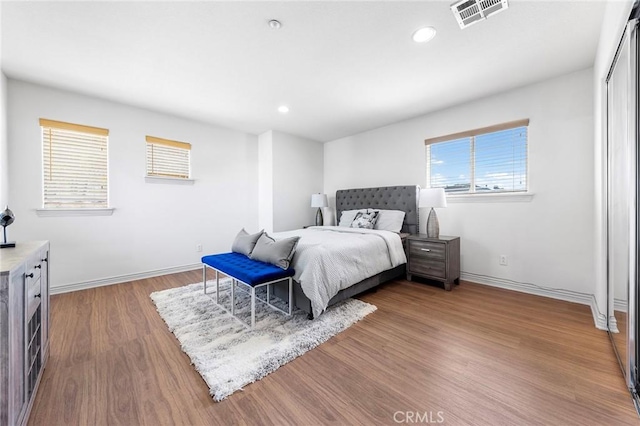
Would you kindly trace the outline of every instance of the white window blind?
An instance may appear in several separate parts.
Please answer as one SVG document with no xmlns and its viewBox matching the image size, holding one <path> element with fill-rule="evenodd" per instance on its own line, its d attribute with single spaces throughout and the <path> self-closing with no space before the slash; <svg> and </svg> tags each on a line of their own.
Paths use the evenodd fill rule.
<svg viewBox="0 0 640 426">
<path fill-rule="evenodd" d="M 150 177 L 164 177 L 180 179 L 190 179 L 190 155 L 191 145 L 187 143 L 154 137 L 150 136 L 146 136 L 146 174 Z"/>
<path fill-rule="evenodd" d="M 108 208 L 108 162 L 107 151 L 109 130 L 105 129 L 75 124 L 44 119 L 40 119 L 40 125 L 42 129 L 43 151 L 43 208 L 75 209 L 90 208 Z"/>
<path fill-rule="evenodd" d="M 528 119 L 426 140 L 427 160 L 427 186 L 433 188 L 444 188 L 446 193 L 476 193 L 521 192 L 528 190 L 528 162 L 527 157 Z"/>
</svg>

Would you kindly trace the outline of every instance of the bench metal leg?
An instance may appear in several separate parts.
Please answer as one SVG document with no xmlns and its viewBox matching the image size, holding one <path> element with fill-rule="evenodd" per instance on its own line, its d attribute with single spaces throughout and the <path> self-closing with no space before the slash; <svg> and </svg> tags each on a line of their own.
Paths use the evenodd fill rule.
<svg viewBox="0 0 640 426">
<path fill-rule="evenodd" d="M 206 295 L 207 291 L 206 273 L 206 265 L 203 265 L 203 273 L 202 271 L 203 279 L 204 292 Z"/>
<path fill-rule="evenodd" d="M 235 279 L 232 279 L 231 284 L 231 315 L 235 315 Z"/>
<path fill-rule="evenodd" d="M 290 276 L 288 280 L 289 288 L 289 311 L 288 313 L 290 317 L 292 314 L 293 296 L 293 292 L 292 279 Z"/>
<path fill-rule="evenodd" d="M 255 287 L 251 287 L 251 329 L 253 329 L 255 325 L 255 306 L 256 292 Z"/>
<path fill-rule="evenodd" d="M 219 287 L 219 273 L 217 269 L 216 272 L 216 303 L 218 304 L 220 303 L 219 298 L 219 292 L 220 294 Z"/>
</svg>

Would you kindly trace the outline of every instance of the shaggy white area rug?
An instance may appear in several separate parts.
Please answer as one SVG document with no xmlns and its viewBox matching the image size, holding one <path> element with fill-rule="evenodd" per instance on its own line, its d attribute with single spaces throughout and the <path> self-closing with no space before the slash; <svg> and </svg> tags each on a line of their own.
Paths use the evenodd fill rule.
<svg viewBox="0 0 640 426">
<path fill-rule="evenodd" d="M 333 306 L 315 320 L 308 320 L 306 313 L 298 310 L 290 317 L 256 301 L 256 326 L 252 331 L 215 304 L 215 281 L 208 281 L 207 288 L 208 293 L 204 295 L 202 282 L 185 286 L 152 293 L 150 297 L 154 302 L 160 315 L 181 343 L 183 351 L 189 355 L 193 364 L 208 385 L 214 400 L 220 401 L 246 385 L 258 380 L 352 325 L 377 309 L 374 305 L 354 299 L 350 299 Z M 246 320 L 250 315 L 250 296 L 236 287 L 236 312 Z M 230 278 L 221 279 L 220 300 L 226 308 L 230 309 Z"/>
</svg>

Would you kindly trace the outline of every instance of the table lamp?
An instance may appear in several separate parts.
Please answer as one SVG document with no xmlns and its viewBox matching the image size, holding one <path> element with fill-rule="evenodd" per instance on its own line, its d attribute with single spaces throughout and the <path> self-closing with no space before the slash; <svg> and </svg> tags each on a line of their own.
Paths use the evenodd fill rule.
<svg viewBox="0 0 640 426">
<path fill-rule="evenodd" d="M 13 212 L 7 206 L 4 211 L 0 211 L 0 224 L 3 228 L 4 239 L 2 243 L 0 243 L 0 248 L 6 248 L 15 247 L 15 242 L 7 242 L 6 227 L 13 223 L 15 219 Z"/>
<path fill-rule="evenodd" d="M 430 188 L 420 190 L 419 208 L 431 207 L 431 209 L 428 217 L 426 229 L 427 235 L 430 238 L 439 238 L 439 222 L 434 208 L 440 208 L 447 207 L 446 196 L 443 188 Z"/>
<path fill-rule="evenodd" d="M 318 193 L 319 194 L 312 194 L 311 201 L 311 207 L 317 207 L 318 209 L 316 216 L 315 223 L 316 226 L 323 226 L 323 219 L 322 208 L 328 206 L 328 202 L 327 195 Z"/>
</svg>

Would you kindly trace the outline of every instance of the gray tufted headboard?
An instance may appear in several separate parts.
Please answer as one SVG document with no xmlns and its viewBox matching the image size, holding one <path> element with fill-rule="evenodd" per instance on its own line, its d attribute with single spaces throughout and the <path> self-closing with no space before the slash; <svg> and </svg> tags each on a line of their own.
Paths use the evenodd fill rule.
<svg viewBox="0 0 640 426">
<path fill-rule="evenodd" d="M 400 210 L 406 212 L 402 232 L 414 234 L 418 233 L 419 225 L 419 217 L 418 204 L 420 187 L 416 185 L 408 185 L 406 186 L 395 186 L 368 188 L 348 189 L 336 191 L 336 219 L 338 223 L 343 210 L 349 210 L 369 208 L 391 210 Z"/>
</svg>

